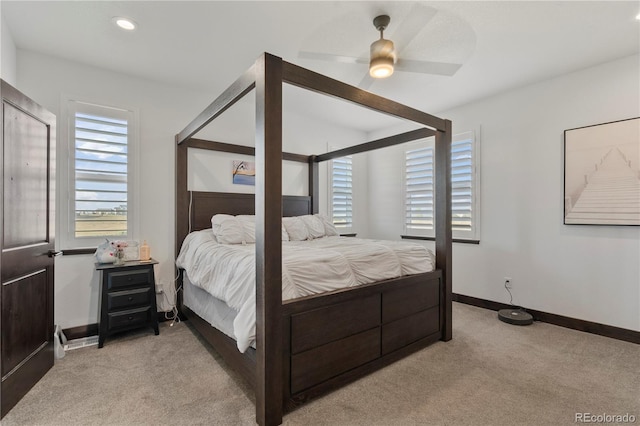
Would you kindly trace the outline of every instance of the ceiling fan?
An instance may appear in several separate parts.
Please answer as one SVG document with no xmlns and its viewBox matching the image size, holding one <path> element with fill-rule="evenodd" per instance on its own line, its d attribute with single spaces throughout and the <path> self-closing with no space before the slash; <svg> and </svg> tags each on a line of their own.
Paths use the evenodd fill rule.
<svg viewBox="0 0 640 426">
<path fill-rule="evenodd" d="M 378 15 L 373 20 L 373 25 L 380 33 L 380 38 L 371 44 L 369 57 L 355 57 L 304 51 L 299 52 L 299 58 L 306 59 L 369 65 L 369 71 L 358 84 L 359 88 L 368 89 L 376 79 L 390 77 L 394 71 L 418 73 L 447 76 L 453 76 L 460 68 L 462 64 L 406 59 L 402 57 L 402 52 L 407 46 L 418 34 L 435 14 L 435 10 L 430 16 L 426 17 L 422 14 L 410 13 L 401 26 L 394 34 L 400 50 L 396 50 L 394 41 L 384 38 L 384 33 L 391 20 L 389 15 Z"/>
</svg>

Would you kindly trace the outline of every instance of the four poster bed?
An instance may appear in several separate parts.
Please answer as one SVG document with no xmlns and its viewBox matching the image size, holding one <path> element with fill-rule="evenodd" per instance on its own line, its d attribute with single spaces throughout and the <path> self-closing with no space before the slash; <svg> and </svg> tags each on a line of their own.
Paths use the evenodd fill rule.
<svg viewBox="0 0 640 426">
<path fill-rule="evenodd" d="M 213 215 L 255 215 L 255 253 L 251 253 L 255 268 L 255 345 L 241 353 L 229 333 L 216 328 L 194 311 L 203 312 L 210 308 L 198 306 L 198 301 L 209 296 L 198 293 L 186 305 L 179 296 L 181 312 L 224 359 L 254 387 L 256 399 L 256 419 L 259 424 L 280 424 L 284 413 L 309 399 L 350 382 L 439 340 L 451 340 L 451 240 L 450 163 L 451 122 L 430 115 L 286 62 L 279 58 L 266 53 L 177 136 L 176 229 L 176 255 L 185 246 L 201 236 L 212 239 L 209 232 Z M 283 217 L 312 216 L 319 211 L 318 163 L 331 159 L 403 143 L 435 135 L 436 144 L 435 185 L 436 248 L 434 269 L 287 300 L 283 300 Z M 342 99 L 364 107 L 417 123 L 419 129 L 328 153 L 308 156 L 282 152 L 282 83 L 287 83 L 306 89 Z M 255 156 L 256 168 L 255 194 L 243 194 L 188 191 L 188 148 L 229 152 Z M 196 139 L 191 137 L 255 87 L 256 93 L 256 140 L 254 148 Z M 307 163 L 309 172 L 309 196 L 282 196 L 282 164 L 283 160 Z M 179 283 L 189 287 L 189 271 L 180 270 Z"/>
</svg>

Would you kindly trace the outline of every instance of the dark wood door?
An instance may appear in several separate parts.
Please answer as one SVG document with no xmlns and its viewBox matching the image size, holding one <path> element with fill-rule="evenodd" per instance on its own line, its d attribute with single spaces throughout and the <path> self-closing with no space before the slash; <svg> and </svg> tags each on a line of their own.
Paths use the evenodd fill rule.
<svg viewBox="0 0 640 426">
<path fill-rule="evenodd" d="M 55 172 L 55 116 L 6 83 L 1 81 L 3 131 L 1 140 L 2 170 L 2 222 L 0 236 L 1 252 L 0 256 L 1 280 L 0 305 L 0 367 L 2 379 L 0 391 L 1 417 L 5 415 L 52 366 L 54 361 L 53 340 L 54 230 L 55 196 L 54 192 Z"/>
</svg>

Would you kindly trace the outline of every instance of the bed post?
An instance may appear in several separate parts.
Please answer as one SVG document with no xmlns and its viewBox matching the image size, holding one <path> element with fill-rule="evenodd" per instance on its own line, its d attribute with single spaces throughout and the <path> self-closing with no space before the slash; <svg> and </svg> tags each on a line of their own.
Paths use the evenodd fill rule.
<svg viewBox="0 0 640 426">
<path fill-rule="evenodd" d="M 177 258 L 183 241 L 189 232 L 188 226 L 189 220 L 188 216 L 189 212 L 189 196 L 187 183 L 188 169 L 187 155 L 188 147 L 186 143 L 178 144 L 176 135 L 176 198 L 176 211 L 175 224 L 176 230 L 175 253 L 174 258 Z"/>
<path fill-rule="evenodd" d="M 309 157 L 308 164 L 309 164 L 308 169 L 309 174 L 308 177 L 309 192 L 308 192 L 311 197 L 311 213 L 315 214 L 319 213 L 319 164 L 316 160 L 317 156 L 313 155 Z"/>
<path fill-rule="evenodd" d="M 282 348 L 283 334 L 281 313 L 282 307 L 282 243 L 281 239 L 282 213 L 282 59 L 275 56 L 265 53 L 256 61 L 256 135 L 255 150 L 256 172 L 255 200 L 256 218 L 256 356 L 257 360 L 256 383 L 256 420 L 259 425 L 276 425 L 282 423 L 283 411 L 283 359 Z"/>
<path fill-rule="evenodd" d="M 189 231 L 189 216 L 190 212 L 189 205 L 188 176 L 188 147 L 186 143 L 178 144 L 178 135 L 176 135 L 176 182 L 175 195 L 176 199 L 175 222 L 175 248 L 174 259 L 176 259 L 180 251 L 183 242 Z M 182 293 L 177 290 L 183 285 L 183 272 L 179 270 L 178 277 L 175 283 L 176 299 L 176 306 L 181 314 L 182 312 Z"/>
<path fill-rule="evenodd" d="M 435 185 L 436 192 L 435 203 L 436 268 L 442 271 L 442 288 L 441 307 L 442 340 L 447 341 L 452 340 L 452 231 L 451 226 L 452 222 L 451 213 L 451 154 L 452 124 L 450 120 L 445 120 L 445 131 L 438 131 L 435 138 L 435 174 L 436 178 Z"/>
</svg>

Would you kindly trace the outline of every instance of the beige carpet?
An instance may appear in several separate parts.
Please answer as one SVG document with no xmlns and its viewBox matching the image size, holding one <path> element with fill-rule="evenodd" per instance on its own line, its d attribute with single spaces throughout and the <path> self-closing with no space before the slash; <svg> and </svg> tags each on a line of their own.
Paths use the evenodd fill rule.
<svg viewBox="0 0 640 426">
<path fill-rule="evenodd" d="M 382 370 L 285 415 L 284 424 L 294 425 L 526 425 L 575 424 L 575 413 L 619 415 L 632 414 L 640 424 L 640 346 L 542 323 L 519 327 L 501 323 L 492 311 L 454 303 L 454 341 L 439 342 Z M 1 425 L 197 425 L 219 425 L 254 424 L 253 396 L 243 383 L 196 335 L 185 322 L 170 328 L 163 323 L 159 337 L 145 331 L 107 339 L 104 348 L 91 347 L 68 352 L 3 420 Z"/>
</svg>

